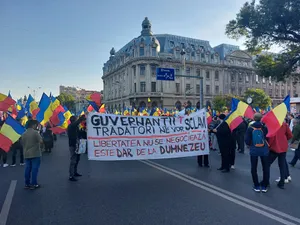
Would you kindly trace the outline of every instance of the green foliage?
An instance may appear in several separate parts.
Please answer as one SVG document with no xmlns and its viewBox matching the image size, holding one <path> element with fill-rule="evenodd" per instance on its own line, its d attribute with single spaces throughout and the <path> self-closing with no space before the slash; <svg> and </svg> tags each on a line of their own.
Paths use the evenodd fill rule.
<svg viewBox="0 0 300 225">
<path fill-rule="evenodd" d="M 297 73 L 297 66 L 299 66 L 300 60 L 300 0 L 260 0 L 258 3 L 254 0 L 251 2 L 246 2 L 237 15 L 235 20 L 231 20 L 226 27 L 226 34 L 231 38 L 238 39 L 242 37 L 246 39 L 245 44 L 249 52 L 255 55 L 260 53 L 264 50 L 269 50 L 273 45 L 283 47 L 283 51 L 275 56 L 269 55 L 262 55 L 258 56 L 256 66 L 258 75 L 267 77 L 270 76 L 277 80 L 281 81 L 292 76 L 300 76 Z"/>
<path fill-rule="evenodd" d="M 240 100 L 242 100 L 242 98 L 241 97 L 229 94 L 227 95 L 219 95 L 214 97 L 212 101 L 213 105 L 213 109 L 220 112 L 224 112 L 226 109 L 230 109 L 231 108 L 231 104 L 232 98 L 236 98 Z"/>
<path fill-rule="evenodd" d="M 252 106 L 252 107 L 256 108 L 257 107 L 261 109 L 265 109 L 272 104 L 272 100 L 269 95 L 268 95 L 263 91 L 265 90 L 252 88 L 246 91 L 244 95 L 245 97 L 244 101 L 246 102 L 246 99 L 249 97 L 251 97 L 253 101 Z"/>
<path fill-rule="evenodd" d="M 61 105 L 67 106 L 66 107 L 70 110 L 75 110 L 75 100 L 73 96 L 69 94 L 65 93 L 61 93 L 58 97 L 57 95 L 57 99 L 60 101 Z"/>
</svg>

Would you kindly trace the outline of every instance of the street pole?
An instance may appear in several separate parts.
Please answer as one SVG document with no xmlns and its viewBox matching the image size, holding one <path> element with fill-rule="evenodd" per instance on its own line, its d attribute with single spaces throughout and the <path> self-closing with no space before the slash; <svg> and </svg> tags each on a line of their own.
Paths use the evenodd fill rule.
<svg viewBox="0 0 300 225">
<path fill-rule="evenodd" d="M 203 105 L 204 100 L 203 87 L 203 79 L 201 76 L 200 81 L 200 109 L 202 109 L 204 104 Z"/>
<path fill-rule="evenodd" d="M 204 105 L 203 103 L 204 101 L 203 86 L 203 77 L 188 75 L 177 75 L 175 74 L 176 77 L 182 77 L 191 78 L 200 79 L 200 109 L 202 109 Z"/>
</svg>

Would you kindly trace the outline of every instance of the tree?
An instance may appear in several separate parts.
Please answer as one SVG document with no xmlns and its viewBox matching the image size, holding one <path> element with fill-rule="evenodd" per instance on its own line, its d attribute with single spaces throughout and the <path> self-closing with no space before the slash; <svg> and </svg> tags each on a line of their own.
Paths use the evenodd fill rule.
<svg viewBox="0 0 300 225">
<path fill-rule="evenodd" d="M 283 81 L 287 78 L 295 77 L 299 77 L 299 70 L 296 69 L 300 66 L 300 0 L 261 0 L 257 4 L 255 0 L 251 2 L 246 2 L 237 15 L 235 20 L 230 20 L 226 27 L 226 33 L 229 37 L 234 39 L 245 38 L 245 44 L 249 52 L 255 55 L 258 54 L 255 65 L 257 70 L 257 74 L 261 76 L 268 77 L 270 76 L 279 81 Z M 283 49 L 282 52 L 275 55 L 269 54 L 260 54 L 264 50 L 268 50 L 273 46 L 279 46 Z"/>
<path fill-rule="evenodd" d="M 75 108 L 75 100 L 73 96 L 69 94 L 65 93 L 61 93 L 58 97 L 57 95 L 57 99 L 60 101 L 61 105 L 62 105 L 66 106 L 69 110 L 74 110 Z"/>
<path fill-rule="evenodd" d="M 247 90 L 246 90 L 244 94 L 245 97 L 244 102 L 249 97 L 251 97 L 253 101 L 254 102 L 250 105 L 254 108 L 258 107 L 259 108 L 264 110 L 265 109 L 272 104 L 272 99 L 263 91 L 265 90 L 252 88 Z"/>
<path fill-rule="evenodd" d="M 214 97 L 212 103 L 213 101 L 213 109 L 220 112 L 224 112 L 226 109 L 230 109 L 231 108 L 231 104 L 232 98 L 236 98 L 240 100 L 242 100 L 242 98 L 241 97 L 229 94 L 227 95 L 219 95 Z"/>
</svg>

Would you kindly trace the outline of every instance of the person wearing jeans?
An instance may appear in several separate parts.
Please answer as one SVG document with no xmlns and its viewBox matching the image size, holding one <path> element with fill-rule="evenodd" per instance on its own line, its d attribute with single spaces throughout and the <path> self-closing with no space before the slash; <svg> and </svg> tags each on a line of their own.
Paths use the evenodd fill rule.
<svg viewBox="0 0 300 225">
<path fill-rule="evenodd" d="M 266 193 L 268 190 L 270 174 L 269 151 L 268 145 L 266 140 L 266 136 L 268 132 L 267 128 L 261 123 L 262 114 L 258 113 L 255 113 L 254 118 L 254 123 L 251 124 L 246 131 L 245 140 L 246 145 L 249 146 L 250 150 L 251 172 L 253 183 L 253 190 L 256 192 L 262 192 Z M 257 171 L 258 161 L 259 157 L 260 158 L 263 170 L 263 182 L 259 183 Z"/>
<path fill-rule="evenodd" d="M 42 152 L 41 154 L 40 144 L 44 142 L 43 141 L 40 135 L 36 129 L 37 129 L 38 123 L 36 120 L 30 120 L 28 124 L 28 129 L 23 134 L 21 138 L 21 142 L 24 150 L 24 156 L 26 164 L 25 169 L 25 189 L 29 189 L 33 190 L 40 187 L 40 186 L 37 181 L 38 173 L 40 166 Z"/>
</svg>

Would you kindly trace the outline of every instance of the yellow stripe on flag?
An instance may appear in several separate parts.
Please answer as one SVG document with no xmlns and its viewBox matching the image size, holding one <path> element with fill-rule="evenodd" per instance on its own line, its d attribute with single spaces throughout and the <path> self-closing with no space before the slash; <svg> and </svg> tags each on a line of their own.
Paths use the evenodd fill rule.
<svg viewBox="0 0 300 225">
<path fill-rule="evenodd" d="M 14 143 L 20 139 L 18 138 L 22 137 L 17 133 L 15 131 L 12 127 L 4 123 L 1 129 L 0 133 L 7 137 L 8 138 L 13 142 L 11 143 Z"/>
<path fill-rule="evenodd" d="M 276 107 L 272 110 L 278 121 L 280 125 L 281 126 L 285 118 L 287 113 L 287 109 L 285 104 L 283 103 L 282 103 Z"/>
</svg>

